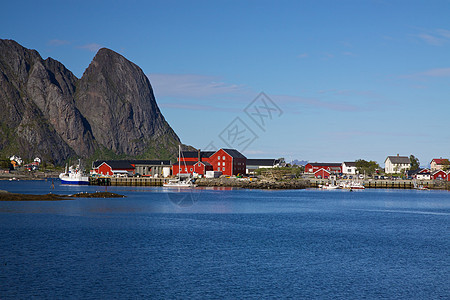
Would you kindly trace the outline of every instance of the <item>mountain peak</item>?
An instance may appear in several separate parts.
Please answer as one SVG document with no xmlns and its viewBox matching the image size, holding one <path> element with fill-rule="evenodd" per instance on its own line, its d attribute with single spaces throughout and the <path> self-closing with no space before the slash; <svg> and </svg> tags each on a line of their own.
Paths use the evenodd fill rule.
<svg viewBox="0 0 450 300">
<path fill-rule="evenodd" d="M 88 158 L 98 151 L 112 153 L 119 156 L 149 158 L 168 158 L 176 153 L 180 140 L 164 118 L 157 105 L 150 82 L 139 67 L 115 51 L 105 48 L 99 50 L 81 78 L 77 78 L 59 62 L 50 58 L 43 60 L 37 51 L 26 49 L 13 40 L 0 40 L 0 106 L 7 108 L 0 113 L 0 153 L 8 155 L 21 155 L 26 158 L 38 155 L 45 159 L 53 159 L 58 163 L 75 154 L 82 157 Z"/>
</svg>

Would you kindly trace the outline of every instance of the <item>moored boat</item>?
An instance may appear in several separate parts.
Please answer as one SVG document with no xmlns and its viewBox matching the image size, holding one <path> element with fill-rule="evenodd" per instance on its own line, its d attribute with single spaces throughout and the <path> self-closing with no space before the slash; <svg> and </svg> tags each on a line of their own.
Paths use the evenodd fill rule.
<svg viewBox="0 0 450 300">
<path fill-rule="evenodd" d="M 61 179 L 61 183 L 64 184 L 84 185 L 88 185 L 89 183 L 89 176 L 85 175 L 82 169 L 81 168 L 81 164 L 79 159 L 79 163 L 74 169 L 71 165 L 71 167 L 67 168 L 67 165 L 64 173 L 60 173 L 59 178 Z"/>
</svg>

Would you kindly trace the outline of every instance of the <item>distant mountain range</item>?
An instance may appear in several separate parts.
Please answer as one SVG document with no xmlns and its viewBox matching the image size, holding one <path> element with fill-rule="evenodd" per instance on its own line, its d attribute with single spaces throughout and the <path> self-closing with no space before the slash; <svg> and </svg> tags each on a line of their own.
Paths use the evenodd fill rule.
<svg viewBox="0 0 450 300">
<path fill-rule="evenodd" d="M 166 159 L 175 157 L 180 139 L 166 121 L 157 105 L 150 82 L 139 67 L 114 51 L 104 48 L 100 49 L 80 79 L 79 79 L 61 63 L 51 58 L 43 59 L 37 51 L 24 48 L 14 40 L 0 40 L 0 156 L 18 155 L 25 159 L 37 157 L 60 164 L 69 158 L 79 157 L 86 158 L 153 158 Z"/>
</svg>

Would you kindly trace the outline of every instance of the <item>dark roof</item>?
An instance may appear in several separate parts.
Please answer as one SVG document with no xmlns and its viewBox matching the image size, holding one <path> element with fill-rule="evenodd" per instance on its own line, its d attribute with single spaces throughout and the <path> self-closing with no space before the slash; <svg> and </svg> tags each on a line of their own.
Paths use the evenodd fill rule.
<svg viewBox="0 0 450 300">
<path fill-rule="evenodd" d="M 109 165 L 112 169 L 134 169 L 134 167 L 128 162 L 130 161 L 122 160 L 98 160 L 92 163 L 94 168 L 98 168 L 101 164 L 105 163 Z"/>
<path fill-rule="evenodd" d="M 137 165 L 151 165 L 155 166 L 160 165 L 166 165 L 170 166 L 171 165 L 171 161 L 169 160 L 129 160 L 129 163 Z"/>
<path fill-rule="evenodd" d="M 237 150 L 235 149 L 221 149 L 224 151 L 228 154 L 234 158 L 242 158 L 246 159 L 246 157 Z"/>
<path fill-rule="evenodd" d="M 411 162 L 409 157 L 405 156 L 388 156 L 386 160 L 388 159 L 394 164 L 410 164 Z"/>
<path fill-rule="evenodd" d="M 183 158 L 198 158 L 198 151 L 182 151 L 181 153 Z M 202 151 L 200 152 L 201 158 L 209 158 L 212 154 L 216 153 L 213 151 Z"/>
<path fill-rule="evenodd" d="M 320 166 L 335 167 L 340 167 L 343 165 L 340 163 L 308 163 L 312 166 Z"/>
<path fill-rule="evenodd" d="M 277 159 L 247 159 L 247 166 L 273 166 L 279 163 L 281 161 Z"/>
<path fill-rule="evenodd" d="M 97 160 L 93 162 L 93 168 L 97 168 L 104 162 L 111 166 L 114 170 L 116 168 L 121 169 L 128 168 L 126 169 L 133 168 L 132 164 L 137 165 L 149 165 L 156 166 L 163 165 L 170 166 L 171 164 L 170 160 Z"/>
<path fill-rule="evenodd" d="M 356 162 L 344 162 L 345 165 L 349 167 L 356 167 Z"/>
</svg>

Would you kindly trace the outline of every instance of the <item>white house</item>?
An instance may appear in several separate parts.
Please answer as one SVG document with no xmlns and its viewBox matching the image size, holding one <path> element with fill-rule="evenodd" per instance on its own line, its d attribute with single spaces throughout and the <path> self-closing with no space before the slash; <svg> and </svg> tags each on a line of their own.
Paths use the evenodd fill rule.
<svg viewBox="0 0 450 300">
<path fill-rule="evenodd" d="M 254 173 L 257 169 L 266 168 L 273 168 L 282 166 L 282 162 L 278 159 L 247 159 L 246 169 L 246 173 L 249 174 Z"/>
<path fill-rule="evenodd" d="M 450 163 L 449 160 L 450 159 L 443 159 L 442 157 L 438 159 L 433 159 L 430 164 L 431 172 L 438 170 L 442 170 L 446 167 L 448 167 Z"/>
<path fill-rule="evenodd" d="M 401 173 L 405 170 L 407 170 L 411 167 L 411 163 L 409 157 L 405 156 L 399 156 L 399 154 L 396 155 L 398 156 L 388 156 L 385 161 L 385 172 L 389 174 L 397 173 Z"/>
<path fill-rule="evenodd" d="M 342 165 L 342 173 L 348 175 L 353 175 L 357 174 L 356 162 L 343 162 Z"/>
</svg>

